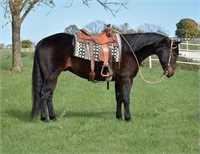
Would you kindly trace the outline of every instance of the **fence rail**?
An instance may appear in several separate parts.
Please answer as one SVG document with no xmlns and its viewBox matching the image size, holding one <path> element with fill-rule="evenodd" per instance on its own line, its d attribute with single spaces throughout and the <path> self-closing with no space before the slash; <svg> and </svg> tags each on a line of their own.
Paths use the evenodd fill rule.
<svg viewBox="0 0 200 154">
<path fill-rule="evenodd" d="M 179 44 L 179 50 L 182 51 L 189 51 L 200 52 L 200 44 L 192 44 L 188 43 L 188 41 L 185 42 L 187 43 L 183 43 Z"/>
<path fill-rule="evenodd" d="M 35 50 L 35 48 L 21 48 L 21 51 L 24 52 L 34 52 Z"/>
<path fill-rule="evenodd" d="M 35 50 L 35 48 L 21 48 L 21 52 L 34 52 Z M 3 52 L 1 51 L 6 52 L 12 52 L 12 49 L 10 48 L 3 48 L 5 49 L 0 49 L 0 52 Z"/>
<path fill-rule="evenodd" d="M 193 62 L 189 62 L 177 61 L 177 63 L 181 64 L 194 65 L 200 66 L 200 63 Z M 153 58 L 150 56 L 149 59 L 149 67 L 152 68 L 152 61 L 159 61 L 159 59 Z"/>
</svg>

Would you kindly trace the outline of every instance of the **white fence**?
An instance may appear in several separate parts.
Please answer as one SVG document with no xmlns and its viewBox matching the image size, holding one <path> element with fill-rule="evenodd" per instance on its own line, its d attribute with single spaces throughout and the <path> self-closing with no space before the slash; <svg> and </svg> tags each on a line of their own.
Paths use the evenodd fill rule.
<svg viewBox="0 0 200 154">
<path fill-rule="evenodd" d="M 34 52 L 35 50 L 35 48 L 21 48 L 21 52 Z"/>
<path fill-rule="evenodd" d="M 187 42 L 185 43 L 183 43 L 179 44 L 179 57 L 183 57 L 188 58 L 194 60 L 194 62 L 187 62 L 181 61 L 177 61 L 177 63 L 184 64 L 192 65 L 196 65 L 200 66 L 200 44 L 190 44 Z M 26 53 L 27 52 L 34 52 L 35 50 L 35 48 L 22 48 L 22 52 Z M 152 58 L 150 55 L 149 60 L 149 67 L 152 68 L 152 62 L 155 61 L 160 61 L 156 58 Z"/>
<path fill-rule="evenodd" d="M 185 52 L 189 51 L 200 52 L 200 44 L 189 44 L 187 40 L 186 43 L 183 43 L 179 44 L 179 50 L 182 51 L 187 51 Z M 185 47 L 186 48 L 183 47 L 184 45 Z"/>
<path fill-rule="evenodd" d="M 189 62 L 177 61 L 177 63 L 184 64 L 192 65 L 196 65 L 200 66 L 200 44 L 190 44 L 187 42 L 185 43 L 183 43 L 179 44 L 179 57 L 183 57 L 188 58 L 194 60 L 194 62 Z M 150 56 L 149 59 L 149 67 L 152 68 L 152 61 L 160 61 L 157 59 L 155 59 Z"/>
</svg>

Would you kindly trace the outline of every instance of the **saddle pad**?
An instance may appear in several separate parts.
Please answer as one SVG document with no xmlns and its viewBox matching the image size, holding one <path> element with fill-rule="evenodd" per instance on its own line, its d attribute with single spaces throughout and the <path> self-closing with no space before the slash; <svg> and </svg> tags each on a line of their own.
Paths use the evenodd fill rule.
<svg viewBox="0 0 200 154">
<path fill-rule="evenodd" d="M 90 56 L 89 45 L 88 43 L 80 42 L 78 41 L 77 36 L 78 35 L 74 35 L 74 56 L 84 59 L 89 60 L 91 60 Z M 114 34 L 116 35 L 119 46 L 109 46 L 110 49 L 112 53 L 111 52 L 112 57 L 112 61 L 115 62 L 119 62 L 121 57 L 121 39 L 119 34 Z M 95 61 L 100 61 L 99 58 L 99 53 L 101 46 L 100 44 L 96 43 L 95 42 L 93 47 L 94 57 Z"/>
</svg>

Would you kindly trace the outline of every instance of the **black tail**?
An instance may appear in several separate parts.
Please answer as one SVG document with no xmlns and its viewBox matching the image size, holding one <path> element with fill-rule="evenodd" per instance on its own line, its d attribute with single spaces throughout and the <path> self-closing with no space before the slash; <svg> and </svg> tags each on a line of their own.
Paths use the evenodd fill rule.
<svg viewBox="0 0 200 154">
<path fill-rule="evenodd" d="M 44 80 L 44 79 L 41 69 L 39 59 L 39 54 L 38 50 L 40 49 L 38 49 L 39 43 L 36 47 L 35 52 L 33 65 L 32 76 L 32 97 L 33 101 L 31 115 L 31 119 L 34 119 L 37 115 L 40 109 L 41 99 L 41 95 L 42 87 Z"/>
</svg>

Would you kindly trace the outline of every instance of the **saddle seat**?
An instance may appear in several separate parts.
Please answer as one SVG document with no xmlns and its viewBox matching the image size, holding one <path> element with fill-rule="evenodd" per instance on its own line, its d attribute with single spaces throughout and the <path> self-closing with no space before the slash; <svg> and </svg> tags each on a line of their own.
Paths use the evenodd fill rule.
<svg viewBox="0 0 200 154">
<path fill-rule="evenodd" d="M 97 43 L 103 45 L 101 44 L 106 44 L 110 42 L 113 42 L 112 35 L 112 29 L 107 30 L 109 29 L 107 29 L 103 32 L 97 35 L 93 35 L 88 32 L 87 30 L 83 29 L 80 30 L 82 36 L 84 40 L 90 41 L 94 41 L 92 42 Z"/>
<path fill-rule="evenodd" d="M 110 47 L 114 45 L 118 45 L 117 39 L 115 35 L 113 34 L 112 33 L 112 28 L 107 28 L 106 30 L 101 33 L 97 35 L 93 35 L 88 32 L 88 31 L 84 29 L 80 29 L 80 31 L 77 35 L 78 41 L 83 42 L 89 45 L 89 48 L 91 60 L 91 65 L 90 80 L 94 81 L 95 77 L 94 67 L 94 55 L 93 48 L 94 44 L 98 44 L 100 45 L 100 49 L 98 54 L 99 60 L 103 61 L 102 69 L 101 71 L 101 75 L 104 77 L 110 77 L 113 75 L 111 65 L 110 66 L 109 61 L 111 58 L 112 60 Z M 107 68 L 107 73 L 104 73 L 104 69 Z"/>
</svg>

